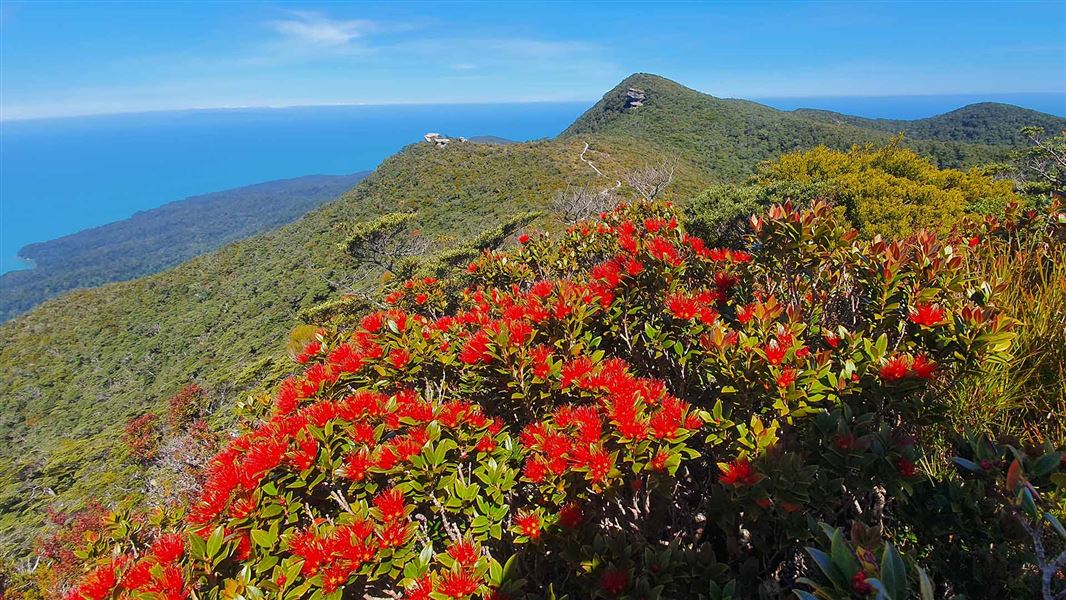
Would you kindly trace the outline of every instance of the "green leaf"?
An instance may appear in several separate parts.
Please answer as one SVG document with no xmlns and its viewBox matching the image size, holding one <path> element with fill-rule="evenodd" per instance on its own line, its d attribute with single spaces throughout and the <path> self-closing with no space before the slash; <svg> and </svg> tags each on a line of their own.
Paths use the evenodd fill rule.
<svg viewBox="0 0 1066 600">
<path fill-rule="evenodd" d="M 645 321 L 645 336 L 650 340 L 655 340 L 658 335 L 659 335 L 659 331 L 651 325 L 650 321 Z"/>
<path fill-rule="evenodd" d="M 499 580 L 502 582 L 506 582 L 513 577 L 514 573 L 513 572 L 516 555 L 511 555 L 508 559 L 504 564 L 500 576 Z"/>
<path fill-rule="evenodd" d="M 1055 471 L 1061 463 L 1062 454 L 1058 452 L 1053 452 L 1044 455 L 1035 461 L 1028 470 L 1030 478 L 1035 479 L 1051 473 Z"/>
<path fill-rule="evenodd" d="M 967 470 L 973 472 L 978 473 L 982 472 L 981 467 L 977 464 L 973 462 L 963 458 L 959 457 L 953 457 L 952 461 Z"/>
<path fill-rule="evenodd" d="M 859 570 L 859 564 L 852 551 L 845 541 L 840 529 L 834 529 L 831 538 L 831 545 L 830 554 L 833 565 L 839 573 L 849 581 Z"/>
<path fill-rule="evenodd" d="M 906 600 L 907 585 L 905 564 L 892 543 L 886 543 L 883 553 L 880 569 L 881 580 L 884 584 L 887 594 L 891 600 Z"/>
<path fill-rule="evenodd" d="M 207 558 L 206 553 L 206 541 L 198 535 L 192 535 L 187 537 L 190 557 L 194 559 L 203 560 Z"/>
<path fill-rule="evenodd" d="M 213 531 L 207 542 L 206 553 L 207 558 L 214 558 L 219 553 L 224 539 L 224 529 L 220 526 Z"/>
<path fill-rule="evenodd" d="M 919 579 L 921 600 L 934 600 L 934 587 L 926 571 L 919 566 L 917 569 Z"/>
<path fill-rule="evenodd" d="M 806 547 L 806 550 L 827 578 L 832 579 L 831 575 L 832 565 L 830 557 L 824 552 L 818 549 L 810 547 Z"/>
<path fill-rule="evenodd" d="M 266 548 L 272 547 L 276 541 L 277 537 L 275 533 L 257 529 L 252 529 L 251 536 L 256 545 Z"/>
<path fill-rule="evenodd" d="M 1066 529 L 1057 517 L 1050 512 L 1046 512 L 1044 516 L 1047 521 L 1051 524 L 1053 529 L 1064 539 L 1066 539 Z"/>
<path fill-rule="evenodd" d="M 1028 487 L 1022 486 L 1017 495 L 1016 503 L 1021 509 L 1024 512 L 1032 518 L 1036 519 L 1038 514 L 1033 496 Z"/>
</svg>

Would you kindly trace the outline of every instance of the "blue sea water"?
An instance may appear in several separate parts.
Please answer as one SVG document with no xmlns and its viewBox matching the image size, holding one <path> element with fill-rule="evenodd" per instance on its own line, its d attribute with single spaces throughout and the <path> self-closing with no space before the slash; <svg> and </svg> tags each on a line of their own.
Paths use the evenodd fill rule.
<svg viewBox="0 0 1066 600">
<path fill-rule="evenodd" d="M 532 103 L 495 105 L 401 106 L 350 106 L 261 109 L 203 110 L 1 122 L 0 127 L 0 273 L 28 266 L 16 257 L 19 249 L 30 243 L 47 240 L 114 221 L 183 197 L 265 181 L 312 174 L 344 174 L 373 169 L 382 160 L 431 131 L 457 136 L 493 135 L 514 140 L 529 140 L 557 135 L 586 109 L 590 103 Z"/>
<path fill-rule="evenodd" d="M 431 130 L 455 136 L 493 135 L 519 141 L 555 136 L 593 103 L 589 102 L 474 105 L 351 106 L 181 111 L 0 122 L 0 273 L 28 266 L 16 257 L 21 247 L 128 217 L 133 213 L 189 196 L 265 181 L 311 174 L 343 174 L 372 169 L 385 158 Z M 819 108 L 868 117 L 909 119 L 927 117 L 980 101 L 1005 102 L 1066 116 L 1066 96 L 1060 94 L 793 98 L 755 99 L 778 109 Z"/>
</svg>

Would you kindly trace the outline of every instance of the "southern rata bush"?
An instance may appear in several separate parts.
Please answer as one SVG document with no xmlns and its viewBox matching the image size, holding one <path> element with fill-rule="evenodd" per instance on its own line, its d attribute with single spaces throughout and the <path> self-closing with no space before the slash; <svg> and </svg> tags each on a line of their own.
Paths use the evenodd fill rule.
<svg viewBox="0 0 1066 600">
<path fill-rule="evenodd" d="M 624 598 L 720 598 L 788 593 L 812 569 L 803 547 L 823 537 L 819 522 L 841 527 L 859 520 L 887 533 L 892 506 L 907 502 L 923 473 L 923 450 L 942 408 L 942 390 L 963 371 L 1006 357 L 1015 324 L 996 305 L 996 285 L 970 278 L 964 266 L 981 245 L 920 233 L 901 241 L 863 241 L 826 204 L 775 206 L 750 222 L 753 233 L 741 248 L 716 248 L 689 234 L 669 204 L 639 203 L 576 225 L 559 237 L 527 232 L 511 252 L 486 251 L 455 276 L 415 278 L 389 285 L 378 311 L 320 327 L 296 358 L 300 368 L 271 395 L 243 402 L 246 428 L 212 460 L 203 489 L 184 515 L 184 527 L 143 543 L 120 542 L 82 555 L 91 569 L 69 598 Z"/>
</svg>

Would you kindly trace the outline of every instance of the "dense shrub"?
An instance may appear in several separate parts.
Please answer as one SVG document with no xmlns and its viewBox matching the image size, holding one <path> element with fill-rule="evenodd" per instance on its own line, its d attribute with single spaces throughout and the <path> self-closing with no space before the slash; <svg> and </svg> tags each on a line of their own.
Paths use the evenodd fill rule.
<svg viewBox="0 0 1066 600">
<path fill-rule="evenodd" d="M 975 278 L 968 267 L 983 247 L 922 232 L 896 242 L 865 241 L 826 204 L 805 209 L 780 204 L 750 222 L 752 234 L 741 247 L 719 248 L 689 234 L 669 204 L 637 204 L 576 225 L 559 237 L 527 233 L 513 252 L 487 251 L 449 279 L 426 277 L 389 284 L 379 309 L 308 332 L 303 350 L 293 355 L 301 369 L 270 395 L 242 403 L 246 426 L 211 462 L 203 489 L 188 510 L 183 531 L 132 547 L 118 531 L 115 546 L 84 553 L 90 570 L 70 598 L 152 597 L 339 598 L 381 597 L 434 598 L 705 598 L 774 596 L 796 588 L 799 575 L 814 576 L 803 547 L 823 538 L 820 521 L 839 528 L 861 519 L 902 546 L 914 543 L 898 516 L 932 474 L 927 446 L 947 404 L 944 391 L 962 372 L 1007 356 L 1015 324 L 997 305 L 1001 286 Z M 936 572 L 937 586 L 952 590 L 952 572 Z"/>
<path fill-rule="evenodd" d="M 162 435 L 159 423 L 159 416 L 153 413 L 145 413 L 128 421 L 123 431 L 123 440 L 132 458 L 136 461 L 143 463 L 147 463 L 151 461 L 157 456 Z"/>
<path fill-rule="evenodd" d="M 762 164 L 754 180 L 759 186 L 795 199 L 822 198 L 844 206 L 850 219 L 863 234 L 871 237 L 876 234 L 892 237 L 908 235 L 921 229 L 932 229 L 947 233 L 968 214 L 998 215 L 1015 196 L 1010 181 L 993 179 L 975 170 L 938 169 L 934 163 L 901 145 L 901 139 L 883 146 L 856 146 L 846 153 L 822 146 L 806 151 L 783 155 L 778 160 Z"/>
</svg>

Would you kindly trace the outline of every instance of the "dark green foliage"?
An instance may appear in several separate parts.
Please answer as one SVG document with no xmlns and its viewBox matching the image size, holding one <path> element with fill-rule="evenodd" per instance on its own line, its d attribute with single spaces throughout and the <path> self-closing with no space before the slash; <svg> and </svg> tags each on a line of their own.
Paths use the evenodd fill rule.
<svg viewBox="0 0 1066 600">
<path fill-rule="evenodd" d="M 130 218 L 53 240 L 26 246 L 20 255 L 35 262 L 35 269 L 5 273 L 0 277 L 0 321 L 8 319 L 68 290 L 127 280 L 157 272 L 240 239 L 276 228 L 292 221 L 349 189 L 366 175 L 366 173 L 338 176 L 317 175 L 269 182 L 188 198 L 135 214 Z"/>
<path fill-rule="evenodd" d="M 710 239 L 732 240 L 739 238 L 739 233 L 745 230 L 745 223 L 750 216 L 758 212 L 768 203 L 764 188 L 754 185 L 718 184 L 710 187 L 697 196 L 688 207 L 691 229 L 699 236 Z"/>
<path fill-rule="evenodd" d="M 832 124 L 842 124 L 877 130 L 892 134 L 904 133 L 908 139 L 954 141 L 993 145 L 1023 145 L 1027 140 L 1021 130 L 1028 126 L 1035 126 L 1050 132 L 1059 132 L 1066 129 L 1066 119 L 1048 114 L 1007 104 L 993 103 L 977 103 L 943 114 L 928 118 L 913 120 L 871 119 L 847 115 L 824 110 L 800 109 L 794 112 L 808 118 Z"/>
<path fill-rule="evenodd" d="M 471 248 L 478 251 L 496 249 L 511 235 L 520 228 L 532 222 L 545 214 L 539 211 L 528 211 L 514 216 L 506 220 L 495 227 L 487 230 L 475 237 L 470 244 Z"/>
<path fill-rule="evenodd" d="M 409 256 L 419 253 L 420 237 L 409 231 L 408 226 L 415 216 L 415 213 L 388 213 L 371 221 L 357 224 L 344 244 L 344 250 L 358 262 L 376 266 L 388 270 L 393 269 L 395 262 Z"/>
</svg>

